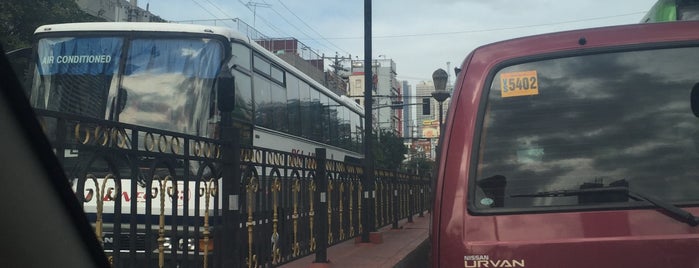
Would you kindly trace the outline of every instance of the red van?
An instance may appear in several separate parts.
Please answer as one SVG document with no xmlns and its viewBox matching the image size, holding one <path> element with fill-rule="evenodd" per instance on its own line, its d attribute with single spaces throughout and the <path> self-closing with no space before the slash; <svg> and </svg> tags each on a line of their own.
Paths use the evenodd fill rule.
<svg viewBox="0 0 699 268">
<path fill-rule="evenodd" d="M 631 25 L 562 32 L 515 39 L 491 44 L 476 49 L 467 56 L 460 69 L 449 109 L 441 142 L 431 229 L 432 267 L 699 267 L 699 208 L 699 22 L 678 22 Z"/>
</svg>

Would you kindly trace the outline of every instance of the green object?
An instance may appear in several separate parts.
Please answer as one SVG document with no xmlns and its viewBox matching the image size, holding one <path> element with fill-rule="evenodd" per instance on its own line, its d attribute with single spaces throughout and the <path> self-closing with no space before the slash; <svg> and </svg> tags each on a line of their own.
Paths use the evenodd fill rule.
<svg viewBox="0 0 699 268">
<path fill-rule="evenodd" d="M 675 0 L 659 0 L 651 8 L 641 21 L 643 23 L 661 22 L 670 21 L 677 21 L 677 4 Z"/>
</svg>

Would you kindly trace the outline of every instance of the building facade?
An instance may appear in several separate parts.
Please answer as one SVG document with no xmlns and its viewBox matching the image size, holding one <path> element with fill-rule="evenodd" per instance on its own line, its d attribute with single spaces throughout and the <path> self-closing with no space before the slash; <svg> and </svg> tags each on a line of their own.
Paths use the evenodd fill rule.
<svg viewBox="0 0 699 268">
<path fill-rule="evenodd" d="M 401 90 L 401 85 L 396 78 L 396 65 L 394 61 L 390 59 L 378 59 L 372 61 L 373 87 L 373 103 L 372 107 L 373 113 L 373 126 L 376 131 L 390 131 L 395 133 L 400 137 L 403 133 L 403 109 L 395 109 L 394 105 L 403 101 Z M 348 96 L 364 107 L 364 99 L 363 99 L 365 87 L 364 83 L 365 79 L 364 74 L 364 62 L 360 60 L 353 60 L 351 63 L 351 74 L 348 80 L 349 83 Z"/>
<path fill-rule="evenodd" d="M 421 81 L 416 86 L 416 93 L 415 101 L 422 104 L 417 106 L 416 125 L 419 138 L 423 139 L 421 144 L 426 145 L 425 140 L 430 140 L 431 148 L 423 148 L 429 158 L 434 158 L 435 150 L 438 139 L 440 135 L 439 108 L 439 103 L 431 96 L 435 89 L 433 81 Z M 443 121 L 447 114 L 451 98 L 449 98 L 442 103 Z M 447 91 L 452 92 L 452 85 L 447 84 Z"/>
<path fill-rule="evenodd" d="M 81 10 L 94 16 L 113 22 L 126 22 L 130 21 L 137 22 L 166 22 L 161 18 L 153 14 L 149 11 L 149 5 L 147 4 L 145 9 L 138 7 L 137 0 L 132 0 L 128 1 L 124 0 L 75 0 Z"/>
<path fill-rule="evenodd" d="M 403 119 L 402 120 L 402 137 L 406 138 L 410 138 L 417 137 L 417 133 L 415 129 L 416 124 L 415 119 L 416 111 L 416 107 L 415 105 L 416 101 L 415 97 L 416 95 L 412 87 L 408 81 L 402 81 L 402 88 L 403 104 L 404 104 L 402 112 Z"/>
</svg>

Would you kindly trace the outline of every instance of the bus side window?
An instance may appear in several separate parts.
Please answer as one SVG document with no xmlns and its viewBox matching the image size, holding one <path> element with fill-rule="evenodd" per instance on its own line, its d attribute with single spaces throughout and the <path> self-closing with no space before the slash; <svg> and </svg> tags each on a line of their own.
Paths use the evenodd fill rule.
<svg viewBox="0 0 699 268">
<path fill-rule="evenodd" d="M 242 44 L 236 43 L 231 43 L 232 51 L 232 62 L 236 67 L 243 68 L 247 70 L 251 70 L 251 52 L 250 48 Z"/>
</svg>

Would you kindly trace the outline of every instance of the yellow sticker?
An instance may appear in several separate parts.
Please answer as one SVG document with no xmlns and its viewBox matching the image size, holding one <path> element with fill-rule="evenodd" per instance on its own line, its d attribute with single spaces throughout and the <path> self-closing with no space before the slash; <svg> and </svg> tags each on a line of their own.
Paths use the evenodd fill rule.
<svg viewBox="0 0 699 268">
<path fill-rule="evenodd" d="M 537 71 L 533 70 L 533 71 L 514 72 L 508 73 L 502 73 L 500 76 L 502 98 L 509 97 L 513 97 L 535 95 L 539 95 L 538 86 L 538 80 Z"/>
</svg>

